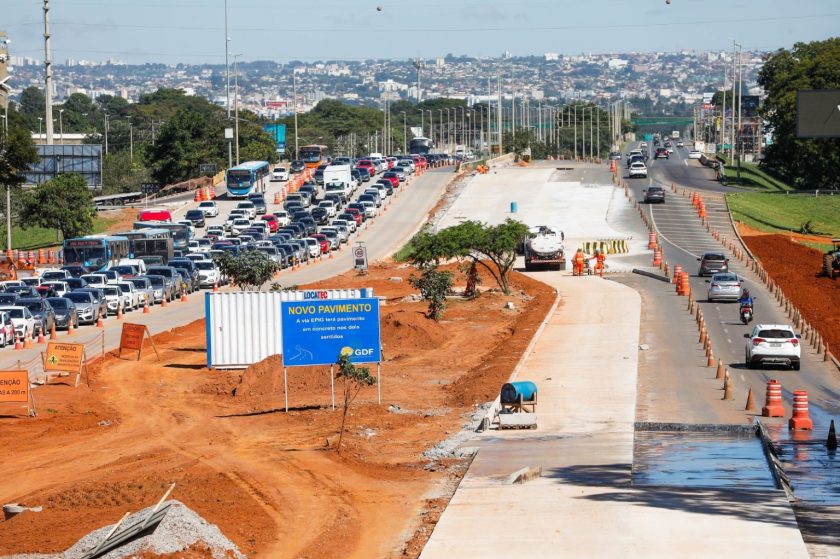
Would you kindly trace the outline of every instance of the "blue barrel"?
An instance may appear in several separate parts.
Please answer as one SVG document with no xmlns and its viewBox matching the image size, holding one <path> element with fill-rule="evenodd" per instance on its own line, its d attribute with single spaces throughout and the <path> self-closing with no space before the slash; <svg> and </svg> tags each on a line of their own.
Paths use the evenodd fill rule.
<svg viewBox="0 0 840 559">
<path fill-rule="evenodd" d="M 507 383 L 502 386 L 500 397 L 501 404 L 509 404 L 518 403 L 520 394 L 523 402 L 533 401 L 536 397 L 537 391 L 537 385 L 530 381 L 519 381 L 517 382 Z"/>
<path fill-rule="evenodd" d="M 518 209 L 518 203 L 516 202 L 511 202 L 510 205 L 510 213 L 517 213 Z"/>
</svg>

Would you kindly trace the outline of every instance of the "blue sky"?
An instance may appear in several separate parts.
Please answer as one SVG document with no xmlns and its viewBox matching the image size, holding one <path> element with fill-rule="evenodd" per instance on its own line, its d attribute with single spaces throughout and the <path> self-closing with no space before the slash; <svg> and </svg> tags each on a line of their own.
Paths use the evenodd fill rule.
<svg viewBox="0 0 840 559">
<path fill-rule="evenodd" d="M 484 0 L 327 0 L 320 2 L 269 0 L 228 0 L 228 26 L 232 53 L 242 54 L 241 60 L 298 60 L 436 57 L 448 54 L 497 57 L 506 50 L 516 55 L 539 55 L 547 51 L 566 54 L 695 49 L 731 49 L 733 38 L 747 49 L 771 50 L 801 41 L 821 40 L 840 34 L 840 0 L 673 0 L 670 6 L 663 0 Z M 51 0 L 51 27 L 55 62 L 63 63 L 67 58 L 95 60 L 114 58 L 133 63 L 151 62 L 224 63 L 224 0 Z M 9 53 L 43 59 L 42 0 L 3 0 L 0 24 L 12 40 Z"/>
</svg>

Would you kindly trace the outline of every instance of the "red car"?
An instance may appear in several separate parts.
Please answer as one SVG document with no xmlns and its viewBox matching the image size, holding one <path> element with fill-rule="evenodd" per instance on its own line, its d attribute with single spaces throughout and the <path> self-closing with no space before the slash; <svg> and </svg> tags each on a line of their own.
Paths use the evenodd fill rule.
<svg viewBox="0 0 840 559">
<path fill-rule="evenodd" d="M 426 159 L 418 155 L 413 155 L 412 157 L 414 161 L 417 168 L 424 169 L 428 166 L 428 163 Z"/>
<path fill-rule="evenodd" d="M 399 179 L 398 174 L 394 172 L 389 171 L 382 174 L 382 178 L 389 180 L 394 188 L 399 188 Z"/>
<path fill-rule="evenodd" d="M 344 213 L 350 213 L 353 217 L 356 222 L 357 226 L 360 226 L 364 220 L 364 217 L 358 209 L 354 208 L 348 208 L 344 208 Z"/>
<path fill-rule="evenodd" d="M 279 227 L 279 224 L 276 217 L 272 214 L 266 214 L 261 216 L 261 220 L 266 222 L 269 232 L 273 233 L 276 232 Z"/>
<path fill-rule="evenodd" d="M 369 160 L 360 160 L 356 165 L 357 168 L 362 168 L 366 169 L 369 173 L 372 178 L 376 173 L 376 168 L 373 162 Z"/>
<path fill-rule="evenodd" d="M 331 245 L 330 241 L 328 239 L 325 235 L 321 234 L 313 234 L 309 237 L 316 239 L 320 246 L 321 254 L 325 254 L 329 253 Z"/>
</svg>

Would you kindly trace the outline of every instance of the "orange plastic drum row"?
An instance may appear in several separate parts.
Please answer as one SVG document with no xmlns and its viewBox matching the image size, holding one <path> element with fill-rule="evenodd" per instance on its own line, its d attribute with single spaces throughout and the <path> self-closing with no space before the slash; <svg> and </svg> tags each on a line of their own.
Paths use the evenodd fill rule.
<svg viewBox="0 0 840 559">
<path fill-rule="evenodd" d="M 211 186 L 209 187 L 202 187 L 195 190 L 194 201 L 205 201 L 214 200 L 216 197 L 215 186 Z"/>
</svg>

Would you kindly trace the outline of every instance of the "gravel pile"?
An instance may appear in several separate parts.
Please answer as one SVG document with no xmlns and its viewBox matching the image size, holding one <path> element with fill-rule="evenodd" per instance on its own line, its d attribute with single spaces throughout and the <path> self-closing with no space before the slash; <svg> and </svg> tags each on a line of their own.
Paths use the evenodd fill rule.
<svg viewBox="0 0 840 559">
<path fill-rule="evenodd" d="M 474 450 L 460 448 L 469 441 L 475 439 L 475 431 L 478 425 L 485 416 L 492 403 L 487 403 L 475 407 L 469 419 L 469 422 L 462 425 L 462 429 L 450 437 L 438 443 L 423 453 L 423 457 L 431 460 L 435 460 L 444 458 L 461 457 L 473 454 Z"/>
<path fill-rule="evenodd" d="M 203 543 L 210 549 L 215 559 L 245 558 L 236 545 L 224 536 L 217 526 L 209 523 L 193 511 L 177 500 L 170 500 L 171 506 L 166 515 L 153 533 L 130 542 L 102 556 L 103 559 L 122 559 L 131 557 L 139 553 L 146 552 L 163 554 L 180 552 L 196 543 Z M 8 556 L 2 559 L 79 559 L 101 542 L 111 529 L 112 525 L 96 530 L 86 535 L 63 554 L 30 554 Z M 121 529 L 142 521 L 152 512 L 152 506 L 128 517 L 122 525 Z"/>
</svg>

